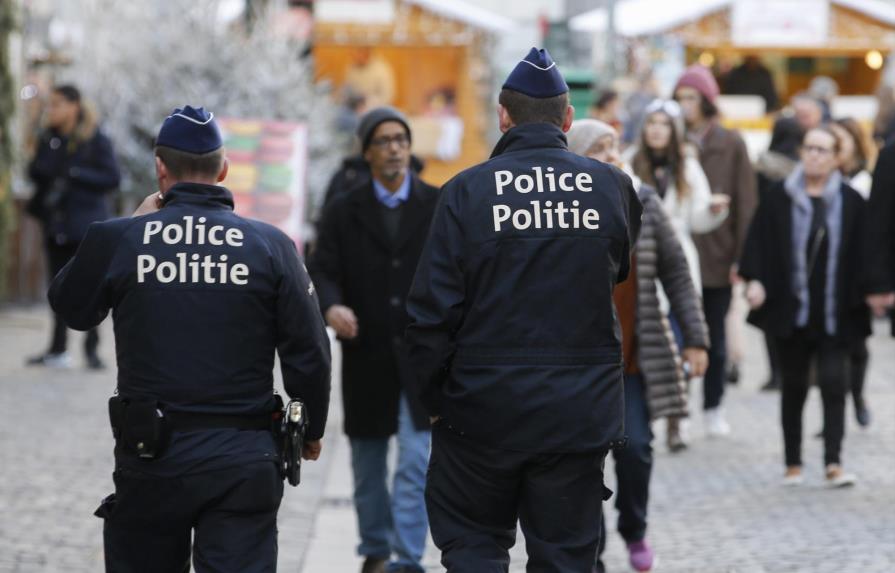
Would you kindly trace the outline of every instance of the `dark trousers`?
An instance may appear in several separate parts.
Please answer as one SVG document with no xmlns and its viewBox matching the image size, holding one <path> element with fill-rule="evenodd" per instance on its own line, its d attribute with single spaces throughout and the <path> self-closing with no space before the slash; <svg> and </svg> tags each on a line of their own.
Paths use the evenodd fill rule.
<svg viewBox="0 0 895 573">
<path fill-rule="evenodd" d="M 517 519 L 525 536 L 529 572 L 589 572 L 593 566 L 600 535 L 601 506 L 604 498 L 603 475 L 604 452 L 556 454 L 535 454 L 494 449 L 455 433 L 444 420 L 433 427 L 432 448 L 426 490 L 426 499 L 431 532 L 435 543 L 442 553 L 442 563 L 449 573 L 506 573 L 510 567 L 509 550 L 515 543 Z"/>
<path fill-rule="evenodd" d="M 818 337 L 811 336 L 803 331 L 796 331 L 792 337 L 778 340 L 782 379 L 782 400 L 781 413 L 785 450 L 785 462 L 787 466 L 802 466 L 801 452 L 802 430 L 802 414 L 809 390 L 809 370 L 812 362 L 816 360 L 817 384 L 820 390 L 823 404 L 825 459 L 826 464 L 840 464 L 840 453 L 844 432 L 845 399 L 849 383 L 849 349 L 828 336 Z"/>
<path fill-rule="evenodd" d="M 866 339 L 861 339 L 852 344 L 849 355 L 850 365 L 850 387 L 855 407 L 858 408 L 864 405 L 863 391 L 866 377 L 866 373 L 869 362 L 869 353 Z"/>
<path fill-rule="evenodd" d="M 779 386 L 781 377 L 780 370 L 780 358 L 776 343 L 776 338 L 770 335 L 766 334 L 764 336 L 768 359 L 770 374 L 770 382 L 776 382 Z"/>
<path fill-rule="evenodd" d="M 74 256 L 78 247 L 77 243 L 58 245 L 50 239 L 45 244 L 49 273 L 50 282 L 55 276 Z M 67 351 L 67 327 L 60 315 L 54 313 L 54 322 L 49 353 L 61 353 Z M 90 355 L 96 354 L 99 342 L 98 334 L 96 329 L 92 329 L 87 332 L 85 340 L 85 354 Z"/>
<path fill-rule="evenodd" d="M 726 328 L 726 317 L 731 303 L 732 289 L 729 287 L 703 288 L 703 299 L 704 311 L 710 337 L 709 364 L 704 377 L 703 388 L 704 400 L 703 409 L 714 409 L 721 405 L 725 387 L 725 367 L 727 355 Z"/>
<path fill-rule="evenodd" d="M 625 374 L 625 423 L 627 442 L 624 448 L 613 450 L 617 480 L 617 490 L 615 506 L 619 513 L 617 528 L 623 539 L 628 543 L 638 542 L 644 539 L 647 527 L 647 512 L 650 479 L 653 462 L 652 434 L 644 384 L 642 376 Z M 601 537 L 598 554 L 602 555 L 605 547 L 606 537 L 605 519 L 602 519 L 603 534 Z"/>
<path fill-rule="evenodd" d="M 277 556 L 277 539 L 276 518 L 283 491 L 283 482 L 275 463 L 258 462 L 235 468 L 173 478 L 158 478 L 120 469 L 113 474 L 116 490 L 98 509 L 96 515 L 105 518 L 104 537 L 106 571 L 110 573 L 187 573 L 190 569 L 191 537 L 193 530 L 192 559 L 196 573 L 254 572 L 276 572 Z"/>
</svg>

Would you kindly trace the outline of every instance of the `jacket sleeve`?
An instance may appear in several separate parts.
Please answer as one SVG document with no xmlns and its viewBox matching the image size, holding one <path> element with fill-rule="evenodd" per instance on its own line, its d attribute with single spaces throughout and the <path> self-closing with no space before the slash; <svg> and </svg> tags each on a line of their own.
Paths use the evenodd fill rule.
<svg viewBox="0 0 895 573">
<path fill-rule="evenodd" d="M 866 282 L 870 293 L 882 293 L 895 291 L 895 216 L 895 143 L 891 143 L 881 151 L 874 171 L 868 211 L 866 266 L 868 274 Z"/>
<path fill-rule="evenodd" d="M 687 157 L 685 163 L 685 177 L 690 188 L 689 207 L 687 212 L 688 224 L 691 233 L 696 234 L 708 233 L 718 228 L 728 216 L 730 210 L 724 210 L 717 214 L 711 212 L 711 188 L 703 169 L 695 158 Z"/>
<path fill-rule="evenodd" d="M 747 281 L 754 280 L 761 282 L 767 287 L 767 283 L 764 274 L 764 243 L 763 238 L 768 234 L 767 223 L 770 200 L 760 202 L 748 228 L 739 262 L 738 274 Z M 785 244 L 777 248 L 789 248 Z"/>
<path fill-rule="evenodd" d="M 103 321 L 111 307 L 113 298 L 111 279 L 112 264 L 120 241 L 123 228 L 119 221 L 107 223 L 95 223 L 90 226 L 75 255 L 53 280 L 49 290 L 48 297 L 52 309 L 62 317 L 67 325 L 73 329 L 85 331 L 97 326 Z"/>
<path fill-rule="evenodd" d="M 417 393 L 431 416 L 441 414 L 442 387 L 447 375 L 455 348 L 455 335 L 463 322 L 463 310 L 466 297 L 462 258 L 463 232 L 456 203 L 459 194 L 456 182 L 449 182 L 441 192 L 434 214 L 429 236 L 424 247 L 407 300 L 407 310 L 410 321 L 405 335 Z"/>
<path fill-rule="evenodd" d="M 686 257 L 669 218 L 661 204 L 657 199 L 646 204 L 645 209 L 649 212 L 645 214 L 656 227 L 655 232 L 657 248 L 657 275 L 669 300 L 672 313 L 679 319 L 683 333 L 684 346 L 688 348 L 709 348 L 709 338 L 700 296 L 696 291 Z"/>
<path fill-rule="evenodd" d="M 330 394 L 331 355 L 328 335 L 319 309 L 319 305 L 313 284 L 292 242 L 284 237 L 279 241 L 278 252 L 281 274 L 277 295 L 277 347 L 285 389 L 290 398 L 299 399 L 305 404 L 309 414 L 308 440 L 317 440 L 323 436 L 327 420 Z"/>
<path fill-rule="evenodd" d="M 735 155 L 736 159 L 734 164 L 735 172 L 733 179 L 736 187 L 732 194 L 731 213 L 735 227 L 736 240 L 735 247 L 735 260 L 739 259 L 743 251 L 750 224 L 757 208 L 758 200 L 757 179 L 745 143 L 739 135 L 735 134 L 736 140 Z"/>
<path fill-rule="evenodd" d="M 72 181 L 99 191 L 107 191 L 117 188 L 120 183 L 120 171 L 111 142 L 104 134 L 98 132 L 91 143 L 93 147 L 90 151 L 90 163 L 71 166 L 68 170 L 68 177 Z"/>
<path fill-rule="evenodd" d="M 320 303 L 320 308 L 324 315 L 331 306 L 343 303 L 342 283 L 343 279 L 342 272 L 343 257 L 342 248 L 342 234 L 340 222 L 342 211 L 345 207 L 345 202 L 338 199 L 326 207 L 321 222 L 317 239 L 308 261 L 310 274 L 316 286 Z"/>
<path fill-rule="evenodd" d="M 617 284 L 626 280 L 630 272 L 631 264 L 631 257 L 639 237 L 642 223 L 643 207 L 630 177 L 621 170 L 616 169 L 614 172 L 619 186 L 620 196 L 626 220 L 627 230 L 627 243 L 624 248 L 620 263 L 618 276 L 616 280 Z"/>
</svg>

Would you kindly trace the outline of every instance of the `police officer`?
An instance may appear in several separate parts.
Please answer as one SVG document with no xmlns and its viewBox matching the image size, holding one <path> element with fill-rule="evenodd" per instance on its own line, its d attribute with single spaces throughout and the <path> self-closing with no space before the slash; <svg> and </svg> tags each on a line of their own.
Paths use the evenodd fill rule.
<svg viewBox="0 0 895 573">
<path fill-rule="evenodd" d="M 228 172 L 220 133 L 211 112 L 187 106 L 166 118 L 156 140 L 155 158 L 159 192 L 147 198 L 132 217 L 92 224 L 74 259 L 54 278 L 49 296 L 52 307 L 75 330 L 94 328 L 113 310 L 118 362 L 118 396 L 109 401 L 115 442 L 115 493 L 105 499 L 96 514 L 105 519 L 104 536 L 107 571 L 189 571 L 190 553 L 196 571 L 275 571 L 277 550 L 276 517 L 283 490 L 277 447 L 270 429 L 277 402 L 273 389 L 274 352 L 279 353 L 286 392 L 305 402 L 310 421 L 303 452 L 305 459 L 318 459 L 327 415 L 330 385 L 330 347 L 313 286 L 291 240 L 274 227 L 234 215 L 232 193 L 219 185 Z"/>
<path fill-rule="evenodd" d="M 448 572 L 507 572 L 518 519 L 526 539 L 529 571 L 586 572 L 592 569 L 600 535 L 601 502 L 610 493 L 603 486 L 603 463 L 608 449 L 623 444 L 623 373 L 620 330 L 611 299 L 615 283 L 625 280 L 630 267 L 629 256 L 639 229 L 641 207 L 629 178 L 615 167 L 568 152 L 565 134 L 574 117 L 565 81 L 547 51 L 534 49 L 511 72 L 500 93 L 499 120 L 503 135 L 489 161 L 461 173 L 444 186 L 407 303 L 411 322 L 406 334 L 421 393 L 434 423 L 426 497 L 432 535 Z"/>
</svg>

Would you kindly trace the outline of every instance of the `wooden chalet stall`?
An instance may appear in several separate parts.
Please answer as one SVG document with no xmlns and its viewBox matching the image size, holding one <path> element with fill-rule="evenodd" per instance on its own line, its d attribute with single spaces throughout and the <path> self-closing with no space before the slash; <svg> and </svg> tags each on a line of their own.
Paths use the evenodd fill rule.
<svg viewBox="0 0 895 573">
<path fill-rule="evenodd" d="M 318 80 L 330 81 L 339 89 L 365 94 L 368 107 L 385 104 L 399 108 L 409 116 L 414 134 L 413 152 L 427 160 L 423 178 L 434 184 L 441 184 L 461 170 L 486 158 L 490 150 L 488 137 L 494 123 L 491 71 L 487 57 L 494 34 L 509 27 L 511 21 L 469 3 L 456 0 L 316 0 L 314 16 L 313 50 Z"/>
</svg>

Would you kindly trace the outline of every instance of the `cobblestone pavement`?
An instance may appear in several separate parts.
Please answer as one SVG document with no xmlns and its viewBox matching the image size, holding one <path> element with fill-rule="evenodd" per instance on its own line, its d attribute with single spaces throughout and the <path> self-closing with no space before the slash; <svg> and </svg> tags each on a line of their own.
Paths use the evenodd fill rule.
<svg viewBox="0 0 895 573">
<path fill-rule="evenodd" d="M 875 421 L 867 431 L 856 427 L 850 405 L 844 454 L 845 465 L 861 477 L 858 487 L 834 492 L 823 488 L 821 443 L 809 437 L 805 443 L 807 486 L 793 491 L 778 485 L 782 470 L 782 446 L 778 418 L 780 396 L 757 391 L 767 374 L 760 339 L 752 329 L 746 332 L 742 383 L 729 389 L 725 400 L 734 434 L 727 440 L 704 439 L 699 414 L 691 421 L 692 448 L 677 456 L 666 453 L 661 427 L 657 425 L 649 537 L 659 556 L 658 573 L 895 573 L 895 343 L 880 326 L 871 343 L 872 361 L 867 390 Z M 45 307 L 0 309 L 0 572 L 90 572 L 102 570 L 101 521 L 91 515 L 101 498 L 111 491 L 112 442 L 106 418 L 106 399 L 114 388 L 114 370 L 96 374 L 82 370 L 78 351 L 74 370 L 62 371 L 24 368 L 24 357 L 42 349 L 48 334 L 48 316 Z M 301 488 L 287 488 L 280 515 L 280 571 L 310 573 L 355 572 L 361 562 L 354 554 L 356 528 L 350 500 L 351 484 L 347 443 L 340 432 L 341 416 L 337 387 L 322 461 L 305 466 Z M 605 560 L 610 572 L 628 572 L 623 542 L 611 531 Z M 804 415 L 807 436 L 820 426 L 820 402 L 814 390 Z M 114 356 L 109 323 L 103 325 L 102 356 L 111 364 Z M 511 571 L 524 571 L 524 542 L 520 535 Z M 428 570 L 439 571 L 437 552 L 431 546 L 425 559 Z M 79 351 L 83 334 L 73 333 L 71 348 Z M 616 518 L 610 502 L 606 506 L 610 528 Z M 607 464 L 608 487 L 615 485 L 611 463 Z M 698 385 L 692 390 L 697 405 Z"/>
</svg>

